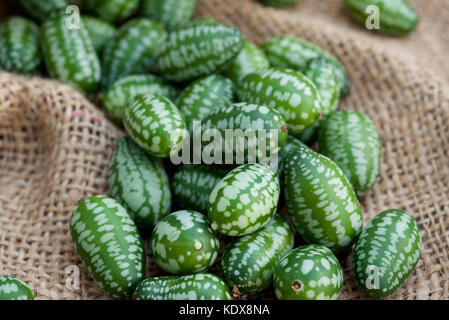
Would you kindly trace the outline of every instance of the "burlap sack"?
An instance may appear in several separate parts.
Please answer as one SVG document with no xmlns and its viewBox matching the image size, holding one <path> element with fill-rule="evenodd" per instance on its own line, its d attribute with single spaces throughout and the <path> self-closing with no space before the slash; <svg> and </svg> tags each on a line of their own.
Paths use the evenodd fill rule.
<svg viewBox="0 0 449 320">
<path fill-rule="evenodd" d="M 399 39 L 370 34 L 349 21 L 344 14 L 340 0 L 304 0 L 293 8 L 278 10 L 264 7 L 251 0 L 200 0 L 197 15 L 214 17 L 224 22 L 239 26 L 250 41 L 260 44 L 266 37 L 282 34 L 292 34 L 306 38 L 333 52 L 347 68 L 352 84 L 351 94 L 341 102 L 343 107 L 363 111 L 374 121 L 379 130 L 383 146 L 381 175 L 377 184 L 361 201 L 365 223 L 381 211 L 391 208 L 406 209 L 418 220 L 423 236 L 422 254 L 415 271 L 403 287 L 391 299 L 449 299 L 449 226 L 447 189 L 449 184 L 449 65 L 445 60 L 449 51 L 449 4 L 442 0 L 419 0 L 411 1 L 420 13 L 421 22 L 417 30 L 409 37 Z M 106 297 L 88 275 L 74 251 L 69 232 L 68 218 L 80 197 L 107 192 L 106 176 L 108 161 L 112 154 L 115 141 L 123 132 L 108 121 L 100 110 L 75 91 L 56 82 L 37 78 L 30 79 L 0 72 L 0 273 L 19 277 L 37 291 L 37 299 L 93 299 Z M 361 298 L 351 271 L 351 254 L 340 257 L 345 273 L 345 283 L 341 299 Z M 71 280 L 77 276 L 74 266 L 80 267 L 80 289 L 75 289 Z M 160 273 L 149 258 L 148 274 L 153 275 Z M 273 298 L 272 290 L 268 290 L 262 294 L 248 298 Z"/>
</svg>

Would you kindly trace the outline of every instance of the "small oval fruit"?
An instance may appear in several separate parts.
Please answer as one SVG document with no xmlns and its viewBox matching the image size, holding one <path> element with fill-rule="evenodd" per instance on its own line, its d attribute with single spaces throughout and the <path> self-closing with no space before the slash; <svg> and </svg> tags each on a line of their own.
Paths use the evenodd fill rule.
<svg viewBox="0 0 449 320">
<path fill-rule="evenodd" d="M 353 270 L 359 287 L 363 294 L 375 298 L 386 298 L 395 292 L 399 287 L 403 285 L 413 271 L 419 258 L 421 249 L 421 236 L 418 224 L 414 218 L 404 210 L 397 210 L 393 209 L 382 212 L 373 219 L 370 222 L 362 232 L 354 248 L 353 261 Z"/>
<path fill-rule="evenodd" d="M 301 0 L 259 0 L 259 2 L 260 2 L 268 6 L 269 6 L 277 8 L 283 8 L 294 5 L 295 4 L 299 2 Z"/>
<path fill-rule="evenodd" d="M 0 276 L 0 300 L 34 300 L 35 295 L 32 289 L 30 289 L 26 283 L 16 278 L 9 276 Z"/>
<path fill-rule="evenodd" d="M 209 219 L 201 213 L 189 210 L 182 210 L 170 214 L 162 219 L 156 226 L 153 231 L 151 237 L 151 251 L 155 261 L 164 271 L 178 275 L 205 272 L 215 261 L 218 255 L 220 246 L 217 234 L 211 229 Z"/>
<path fill-rule="evenodd" d="M 146 17 L 154 21 L 159 21 L 157 22 L 163 23 L 168 30 L 172 30 L 177 27 L 186 24 L 192 17 L 194 13 L 196 5 L 196 0 L 142 0 L 139 12 L 141 16 Z"/>
<path fill-rule="evenodd" d="M 49 17 L 52 12 L 63 9 L 70 5 L 71 1 L 69 0 L 44 0 L 46 1 L 38 0 L 16 0 L 13 2 L 17 3 L 18 7 L 29 17 L 35 21 L 40 23 Z"/>
<path fill-rule="evenodd" d="M 200 274 L 177 276 L 166 276 L 150 278 L 143 281 L 138 285 L 134 294 L 134 299 L 139 300 L 232 300 L 229 289 L 223 281 L 218 277 L 212 274 L 206 273 L 200 273 Z"/>
<path fill-rule="evenodd" d="M 237 86 L 241 79 L 249 73 L 253 72 L 260 69 L 266 69 L 270 67 L 269 62 L 263 51 L 253 44 L 245 41 L 243 48 L 239 54 L 226 66 L 222 74 L 227 77 L 233 81 Z"/>
<path fill-rule="evenodd" d="M 109 295 L 116 298 L 130 298 L 138 283 L 145 278 L 145 255 L 143 243 L 135 224 L 126 210 L 117 200 L 106 196 L 98 195 L 86 198 L 80 201 L 71 216 L 70 225 L 71 234 L 76 251 L 89 272 L 100 287 Z"/>
<path fill-rule="evenodd" d="M 288 214 L 299 235 L 308 243 L 316 243 L 326 246 L 336 253 L 346 250 L 357 240 L 362 228 L 362 213 L 355 193 L 349 181 L 339 167 L 330 159 L 313 151 L 305 146 L 300 146 L 289 154 L 285 162 L 285 198 Z"/>
<path fill-rule="evenodd" d="M 122 78 L 114 83 L 106 90 L 100 94 L 100 99 L 105 110 L 109 118 L 111 118 L 114 122 L 122 124 L 124 111 L 132 98 L 140 94 L 155 94 L 164 96 L 173 101 L 175 100 L 178 92 L 175 88 L 161 79 L 151 74 L 144 74 L 140 75 L 130 75 Z"/>
<path fill-rule="evenodd" d="M 228 105 L 232 103 L 234 95 L 234 86 L 231 80 L 221 76 L 213 74 L 196 80 L 186 87 L 179 97 L 176 104 L 179 109 L 182 113 L 186 122 L 187 128 L 193 128 L 193 121 L 198 121 L 203 119 L 208 114 L 217 109 Z"/>
<path fill-rule="evenodd" d="M 361 25 L 369 30 L 380 31 L 387 34 L 395 36 L 402 36 L 411 32 L 416 28 L 419 19 L 418 14 L 414 8 L 405 0 L 398 0 L 394 1 L 388 0 L 344 0 L 344 6 L 346 11 L 350 17 Z M 375 25 L 375 19 L 373 22 L 373 14 L 377 14 L 378 20 L 378 26 Z M 374 28 L 369 29 L 365 26 L 371 22 L 374 26 Z"/>
<path fill-rule="evenodd" d="M 337 259 L 331 250 L 322 245 L 310 244 L 292 250 L 283 256 L 281 260 L 278 262 L 274 272 L 273 284 L 277 298 L 281 300 L 336 300 L 341 293 L 343 282 L 343 271 Z"/>
<path fill-rule="evenodd" d="M 134 143 L 130 137 L 122 137 L 117 142 L 114 154 L 109 164 L 108 177 L 108 181 L 110 194 L 122 204 L 127 209 L 137 226 L 144 228 L 152 227 L 161 219 L 171 211 L 171 194 L 168 177 L 160 160 L 147 155 L 143 150 Z"/>
<path fill-rule="evenodd" d="M 322 57 L 311 60 L 303 73 L 314 83 L 317 88 L 321 103 L 321 110 L 323 115 L 327 115 L 335 111 L 338 107 L 340 95 L 340 87 L 338 79 L 335 73 L 335 66 Z"/>
<path fill-rule="evenodd" d="M 162 77 L 168 80 L 178 82 L 185 82 L 214 73 L 235 57 L 240 51 L 244 44 L 244 38 L 240 30 L 233 26 L 226 25 L 210 20 L 202 20 L 178 28 L 174 30 L 169 34 L 167 39 L 162 45 L 157 58 L 156 69 Z"/>
<path fill-rule="evenodd" d="M 358 195 L 362 195 L 373 186 L 379 175 L 381 155 L 381 145 L 379 136 L 376 127 L 370 119 L 365 115 L 359 112 L 350 110 L 341 110 L 330 115 L 322 122 L 319 137 L 319 145 L 320 153 L 332 159 L 343 171 Z"/>
<path fill-rule="evenodd" d="M 83 15 L 81 16 L 84 26 L 87 30 L 94 47 L 97 53 L 101 53 L 106 44 L 113 38 L 117 30 L 115 26 L 103 20 L 99 19 L 95 17 Z"/>
<path fill-rule="evenodd" d="M 85 4 L 85 10 L 90 13 L 101 18 L 101 19 L 111 23 L 118 23 L 132 16 L 138 8 L 140 0 L 89 0 L 84 2 Z"/>
<path fill-rule="evenodd" d="M 123 120 L 125 129 L 135 142 L 148 153 L 153 156 L 165 158 L 176 152 L 180 149 L 187 134 L 185 123 L 179 110 L 168 98 L 158 95 L 138 95 L 131 99 L 129 105 L 125 110 L 124 118 Z"/>
<path fill-rule="evenodd" d="M 103 51 L 102 68 L 103 72 L 102 83 L 102 88 L 106 89 L 118 80 L 126 76 L 134 74 L 145 74 L 150 71 L 155 61 L 157 51 L 164 41 L 166 37 L 166 32 L 160 24 L 144 18 L 135 18 L 119 28 L 114 37 L 106 45 Z"/>
<path fill-rule="evenodd" d="M 341 95 L 344 96 L 348 94 L 350 89 L 350 83 L 345 70 L 343 66 L 335 56 L 319 47 L 303 39 L 292 36 L 284 35 L 271 38 L 262 45 L 262 49 L 265 53 L 272 67 L 281 68 L 290 68 L 295 70 L 304 71 L 311 59 L 322 57 L 335 66 L 336 75 L 339 80 Z"/>
<path fill-rule="evenodd" d="M 239 84 L 237 91 L 239 97 L 241 101 L 263 105 L 276 109 L 284 116 L 288 124 L 289 130 L 292 135 L 298 136 L 317 119 L 321 111 L 321 106 L 316 87 L 310 80 L 300 73 L 292 70 L 267 69 L 258 70 L 245 76 Z"/>
<path fill-rule="evenodd" d="M 212 229 L 229 236 L 242 236 L 256 231 L 264 227 L 271 219 L 276 211 L 279 198 L 280 188 L 278 179 L 273 170 L 267 165 L 259 163 L 250 163 L 238 167 L 229 172 L 214 188 L 210 195 L 208 205 L 208 214 L 212 224 Z"/>
<path fill-rule="evenodd" d="M 284 190 L 284 175 L 285 163 L 288 156 L 292 151 L 296 150 L 301 146 L 303 146 L 303 143 L 299 140 L 291 136 L 288 136 L 286 144 L 285 144 L 279 152 L 278 157 L 278 165 L 277 176 L 278 174 L 280 180 L 281 190 Z"/>
<path fill-rule="evenodd" d="M 280 214 L 275 214 L 268 224 L 260 230 L 253 233 L 236 239 L 225 248 L 220 261 L 220 274 L 230 287 L 236 286 L 241 294 L 253 294 L 263 290 L 271 284 L 276 263 L 281 256 L 286 252 L 292 249 L 294 244 L 294 234 L 286 220 Z"/>
<path fill-rule="evenodd" d="M 38 72 L 42 62 L 39 45 L 39 27 L 31 21 L 21 17 L 10 17 L 7 20 L 0 24 L 0 68 L 7 71 L 25 74 L 34 74 Z"/>
<path fill-rule="evenodd" d="M 175 201 L 181 208 L 193 210 L 207 215 L 207 205 L 210 194 L 217 183 L 227 174 L 228 170 L 221 169 L 214 166 L 198 165 L 182 165 L 177 170 L 173 177 L 172 183 L 171 184 Z"/>
<path fill-rule="evenodd" d="M 209 154 L 211 148 L 215 152 L 212 158 L 216 164 L 224 164 L 237 165 L 250 162 L 269 162 L 279 151 L 286 141 L 288 133 L 288 126 L 284 118 L 281 113 L 274 109 L 261 105 L 245 103 L 238 103 L 220 108 L 206 116 L 201 122 L 202 150 L 203 154 Z M 212 133 L 210 137 L 205 138 L 209 133 Z M 221 157 L 218 151 L 221 151 Z M 194 135 L 196 134 L 194 127 Z"/>
<path fill-rule="evenodd" d="M 41 44 L 44 61 L 50 76 L 61 81 L 72 85 L 88 94 L 92 94 L 97 90 L 101 76 L 101 66 L 94 47 L 88 33 L 80 19 L 80 28 L 75 28 L 71 29 L 67 27 L 66 22 L 68 15 L 58 12 L 44 22 L 41 27 Z"/>
</svg>

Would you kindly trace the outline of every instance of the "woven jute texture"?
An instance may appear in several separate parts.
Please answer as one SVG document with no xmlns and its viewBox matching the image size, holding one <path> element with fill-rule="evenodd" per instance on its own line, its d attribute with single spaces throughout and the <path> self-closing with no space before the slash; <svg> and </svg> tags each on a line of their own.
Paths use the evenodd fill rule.
<svg viewBox="0 0 449 320">
<path fill-rule="evenodd" d="M 374 122 L 379 130 L 383 147 L 380 181 L 360 200 L 366 223 L 381 211 L 392 208 L 405 209 L 417 219 L 423 238 L 422 255 L 414 272 L 406 283 L 390 299 L 449 299 L 449 200 L 447 195 L 449 184 L 449 65 L 444 61 L 449 51 L 449 3 L 442 0 L 410 1 L 419 11 L 421 19 L 418 29 L 408 37 L 397 39 L 369 33 L 347 19 L 339 0 L 304 0 L 294 7 L 283 10 L 268 8 L 250 0 L 199 0 L 197 16 L 208 16 L 240 27 L 249 41 L 259 44 L 272 35 L 291 34 L 305 38 L 334 53 L 346 67 L 352 83 L 351 94 L 341 102 L 342 108 L 355 109 L 366 113 Z M 85 196 L 107 192 L 107 168 L 116 139 L 124 133 L 108 121 L 100 110 L 73 89 L 54 81 L 0 73 L 0 274 L 15 276 L 25 281 L 36 290 L 38 299 L 97 299 L 106 297 L 90 277 L 76 255 L 69 233 L 69 217 L 78 200 Z M 351 268 L 351 253 L 339 257 L 345 273 L 345 283 L 340 299 L 362 298 L 356 286 Z M 74 265 L 80 268 L 80 289 L 70 286 Z M 148 275 L 161 274 L 148 257 Z M 261 294 L 249 298 L 273 298 L 272 290 L 268 289 Z"/>
</svg>

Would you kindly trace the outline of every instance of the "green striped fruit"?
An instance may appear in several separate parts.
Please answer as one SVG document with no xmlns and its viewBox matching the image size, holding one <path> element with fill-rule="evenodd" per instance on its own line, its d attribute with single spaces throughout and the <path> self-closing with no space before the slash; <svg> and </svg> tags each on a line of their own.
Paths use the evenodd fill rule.
<svg viewBox="0 0 449 320">
<path fill-rule="evenodd" d="M 265 162 L 276 156 L 280 148 L 285 144 L 287 137 L 288 127 L 282 114 L 276 110 L 265 106 L 252 104 L 243 102 L 220 108 L 206 116 L 201 123 L 202 138 L 206 136 L 211 130 L 220 134 L 221 142 L 217 136 L 213 135 L 208 140 L 204 138 L 202 146 L 203 155 L 213 150 L 220 149 L 222 157 L 217 151 L 213 157 L 214 163 L 219 164 L 221 163 L 237 165 L 249 162 Z"/>
<path fill-rule="evenodd" d="M 82 16 L 82 20 L 84 25 L 88 32 L 95 49 L 97 53 L 101 53 L 106 44 L 113 38 L 117 30 L 115 26 L 103 20 L 90 16 Z"/>
<path fill-rule="evenodd" d="M 271 285 L 274 271 L 278 259 L 286 252 L 292 249 L 294 244 L 294 235 L 287 221 L 280 214 L 276 214 L 265 227 L 260 230 L 253 233 L 236 239 L 227 246 L 224 251 L 220 261 L 220 274 L 230 287 L 236 286 L 241 294 L 251 294 L 259 292 Z"/>
<path fill-rule="evenodd" d="M 380 162 L 381 158 L 381 145 L 379 136 L 376 128 L 372 121 L 365 115 L 356 111 L 343 110 L 329 115 L 322 123 L 319 136 L 319 144 L 320 152 L 336 162 L 346 175 L 358 195 L 362 195 L 373 186 L 379 175 Z"/>
<path fill-rule="evenodd" d="M 130 100 L 128 108 L 126 108 L 123 120 L 125 129 L 135 142 L 148 153 L 153 156 L 165 158 L 176 152 L 180 149 L 187 134 L 185 123 L 179 110 L 168 98 L 158 95 L 137 95 Z"/>
<path fill-rule="evenodd" d="M 260 69 L 266 69 L 270 67 L 269 62 L 263 51 L 253 44 L 245 41 L 243 48 L 239 54 L 226 67 L 223 72 L 223 75 L 227 77 L 233 81 L 237 85 L 241 79 L 249 73 L 253 72 Z"/>
<path fill-rule="evenodd" d="M 209 219 L 201 213 L 189 210 L 182 210 L 170 214 L 162 219 L 153 230 L 150 243 L 151 245 L 151 251 L 155 261 L 163 270 L 172 274 L 185 274 L 205 272 L 215 261 L 219 252 L 219 242 L 217 234 L 211 229 Z"/>
<path fill-rule="evenodd" d="M 318 92 L 321 102 L 322 111 L 323 115 L 327 115 L 332 112 L 336 110 L 338 106 L 340 95 L 340 89 L 339 81 L 335 73 L 335 69 L 334 65 L 330 63 L 324 58 L 321 57 L 311 60 L 304 72 L 305 75 L 314 83 L 317 88 Z"/>
<path fill-rule="evenodd" d="M 76 251 L 92 276 L 99 286 L 109 295 L 116 298 L 130 298 L 137 284 L 145 278 L 145 255 L 143 243 L 138 231 L 128 212 L 117 200 L 106 196 L 98 195 L 86 198 L 80 201 L 72 214 L 70 222 L 71 234 Z"/>
<path fill-rule="evenodd" d="M 131 137 L 122 137 L 117 142 L 115 152 L 109 164 L 108 177 L 108 181 L 110 194 L 126 208 L 132 217 L 137 226 L 144 228 L 153 227 L 164 216 L 170 212 L 171 208 L 171 193 L 168 178 L 161 161 L 148 155 L 132 141 Z"/>
<path fill-rule="evenodd" d="M 144 17 L 150 18 L 152 20 L 160 22 L 164 24 L 169 31 L 179 26 L 186 24 L 192 17 L 194 13 L 196 5 L 196 0 L 142 0 L 140 8 L 140 15 Z"/>
<path fill-rule="evenodd" d="M 300 141 L 307 145 L 311 145 L 317 141 L 321 124 L 323 120 L 322 118 L 318 119 L 301 134 L 299 138 Z"/>
<path fill-rule="evenodd" d="M 52 12 L 63 9 L 70 5 L 71 1 L 69 0 L 44 0 L 46 1 L 38 0 L 13 0 L 18 6 L 27 16 L 31 18 L 37 22 L 41 22 L 48 18 L 48 17 Z"/>
<path fill-rule="evenodd" d="M 405 35 L 411 32 L 416 28 L 419 19 L 418 14 L 414 8 L 405 0 L 397 0 L 393 1 L 389 0 L 344 0 L 344 6 L 348 15 L 362 26 L 368 29 L 368 25 L 375 22 L 374 15 L 378 15 L 378 26 L 373 25 L 372 31 L 380 31 L 387 34 L 395 36 L 400 36 Z"/>
<path fill-rule="evenodd" d="M 245 76 L 239 84 L 237 91 L 239 97 L 241 101 L 265 105 L 269 107 L 277 109 L 286 118 L 290 132 L 293 136 L 298 136 L 317 119 L 321 111 L 321 106 L 317 90 L 315 86 L 309 79 L 298 72 L 291 70 L 269 69 L 265 69 L 256 71 Z"/>
<path fill-rule="evenodd" d="M 346 250 L 355 242 L 362 229 L 362 213 L 355 193 L 349 181 L 339 167 L 330 159 L 313 151 L 305 146 L 299 146 L 297 150 L 292 151 L 285 161 L 285 197 L 288 214 L 299 235 L 308 243 L 315 243 L 327 246 L 336 253 Z"/>
<path fill-rule="evenodd" d="M 300 38 L 286 35 L 271 38 L 262 45 L 262 48 L 270 62 L 271 66 L 279 68 L 290 68 L 295 70 L 304 71 L 310 60 L 318 57 L 322 57 L 330 63 L 334 65 L 337 78 L 339 79 L 341 93 L 343 96 L 349 93 L 350 83 L 345 70 L 341 63 L 332 54 L 309 42 Z"/>
<path fill-rule="evenodd" d="M 186 122 L 187 128 L 193 128 L 193 121 L 197 120 L 198 121 L 203 119 L 206 115 L 219 108 L 231 104 L 234 96 L 234 86 L 232 81 L 219 75 L 214 74 L 196 80 L 186 87 L 179 97 L 176 104 L 182 113 Z"/>
<path fill-rule="evenodd" d="M 137 11 L 139 4 L 139 0 L 89 0 L 85 2 L 85 9 L 90 13 L 102 19 L 111 23 L 118 23 L 130 17 Z"/>
<path fill-rule="evenodd" d="M 0 68 L 7 71 L 25 74 L 34 74 L 39 71 L 41 64 L 41 58 L 39 44 L 39 27 L 31 21 L 21 17 L 12 17 L 0 24 Z"/>
<path fill-rule="evenodd" d="M 45 63 L 50 76 L 64 82 L 72 85 L 88 94 L 92 94 L 97 90 L 101 76 L 101 70 L 100 63 L 91 40 L 87 31 L 82 22 L 80 20 L 81 27 L 78 29 L 71 29 L 67 27 L 66 22 L 68 16 L 63 13 L 57 13 L 45 21 L 41 27 L 41 43 L 42 51 Z"/>
<path fill-rule="evenodd" d="M 30 289 L 26 283 L 16 278 L 9 276 L 0 276 L 0 300 L 34 300 L 35 295 L 32 289 Z"/>
<path fill-rule="evenodd" d="M 103 55 L 102 68 L 103 68 L 102 87 L 107 88 L 119 79 L 132 74 L 145 74 L 150 71 L 155 61 L 156 51 L 162 44 L 166 37 L 166 32 L 160 24 L 143 18 L 136 18 L 121 26 L 112 40 L 107 43 L 103 51 Z"/>
<path fill-rule="evenodd" d="M 258 1 L 268 6 L 274 7 L 277 8 L 282 8 L 286 7 L 291 6 L 299 2 L 301 0 L 260 0 Z"/>
<path fill-rule="evenodd" d="M 233 300 L 225 283 L 218 277 L 212 274 L 204 273 L 180 276 L 165 276 L 146 279 L 138 285 L 134 294 L 134 298 L 137 300 Z"/>
<path fill-rule="evenodd" d="M 244 44 L 244 37 L 238 28 L 226 25 L 210 20 L 202 20 L 178 28 L 169 34 L 166 42 L 162 45 L 157 59 L 156 68 L 160 75 L 168 80 L 178 82 L 185 82 L 213 73 L 222 67 L 234 58 L 240 51 Z"/>
<path fill-rule="evenodd" d="M 276 211 L 278 203 L 280 190 L 278 179 L 274 172 L 268 165 L 258 163 L 256 164 L 250 163 L 238 167 L 229 172 L 214 188 L 210 195 L 208 203 L 208 215 L 212 222 L 212 229 L 229 236 L 242 236 L 256 231 L 264 227 L 271 219 Z"/>
<path fill-rule="evenodd" d="M 142 94 L 155 94 L 165 96 L 173 101 L 175 100 L 178 92 L 175 88 L 161 79 L 151 74 L 133 75 L 126 76 L 115 82 L 107 89 L 100 94 L 100 99 L 105 110 L 109 118 L 111 118 L 114 122 L 122 124 L 124 112 L 129 102 L 134 96 Z"/>
<path fill-rule="evenodd" d="M 296 248 L 283 256 L 276 266 L 273 279 L 273 284 L 277 298 L 281 300 L 336 300 L 341 293 L 343 282 L 343 271 L 336 257 L 329 249 L 324 246 L 315 244 L 311 244 Z"/>
<path fill-rule="evenodd" d="M 363 294 L 375 298 L 386 298 L 396 291 L 399 287 L 403 285 L 413 271 L 419 258 L 421 249 L 421 237 L 419 227 L 414 218 L 404 210 L 392 210 L 385 211 L 377 215 L 366 227 L 362 232 L 359 239 L 355 245 L 353 257 L 353 270 L 359 287 Z"/>
<path fill-rule="evenodd" d="M 213 166 L 199 165 L 183 165 L 178 167 L 171 184 L 175 201 L 181 208 L 186 209 L 194 210 L 202 213 L 207 214 L 207 204 L 211 193 L 216 184 L 226 175 L 228 171 Z"/>
<path fill-rule="evenodd" d="M 296 150 L 301 146 L 303 146 L 303 143 L 299 140 L 291 136 L 288 136 L 286 144 L 283 147 L 279 152 L 278 155 L 278 168 L 277 173 L 279 177 L 280 180 L 281 190 L 284 190 L 284 175 L 285 163 L 288 156 L 292 151 Z"/>
</svg>

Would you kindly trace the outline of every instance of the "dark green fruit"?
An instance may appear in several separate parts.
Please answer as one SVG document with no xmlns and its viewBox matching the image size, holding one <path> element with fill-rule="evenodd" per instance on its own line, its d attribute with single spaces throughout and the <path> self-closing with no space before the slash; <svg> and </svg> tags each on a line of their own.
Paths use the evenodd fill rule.
<svg viewBox="0 0 449 320">
<path fill-rule="evenodd" d="M 281 300 L 336 300 L 341 293 L 343 282 L 343 274 L 341 266 L 332 251 L 324 246 L 315 244 L 309 244 L 295 249 L 285 254 L 276 266 L 273 279 L 273 284 L 277 298 Z"/>
<path fill-rule="evenodd" d="M 137 284 L 145 278 L 145 255 L 143 243 L 137 228 L 126 209 L 116 200 L 106 196 L 99 195 L 86 198 L 79 202 L 72 214 L 70 225 L 71 234 L 76 251 L 92 276 L 99 286 L 109 295 L 116 298 L 127 298 L 131 297 Z"/>
<path fill-rule="evenodd" d="M 349 181 L 339 167 L 330 159 L 313 151 L 305 146 L 300 146 L 290 153 L 285 161 L 285 197 L 288 214 L 297 231 L 306 242 L 320 244 L 328 247 L 336 253 L 348 249 L 357 240 L 362 228 L 362 213 L 355 193 Z"/>
<path fill-rule="evenodd" d="M 107 22 L 102 20 L 95 17 L 87 16 L 82 16 L 83 23 L 88 32 L 95 49 L 97 53 L 101 53 L 106 44 L 113 38 L 117 30 L 113 25 Z"/>
<path fill-rule="evenodd" d="M 220 261 L 220 274 L 230 287 L 236 286 L 241 294 L 251 294 L 259 292 L 265 289 L 271 284 L 275 267 L 278 260 L 283 254 L 293 248 L 294 240 L 294 235 L 287 221 L 280 214 L 276 214 L 265 227 L 251 234 L 236 239 L 228 245 L 224 251 Z"/>
<path fill-rule="evenodd" d="M 354 248 L 353 261 L 353 270 L 359 287 L 363 294 L 375 298 L 385 298 L 389 296 L 402 286 L 413 271 L 420 255 L 421 247 L 421 237 L 419 227 L 414 218 L 404 210 L 392 210 L 385 211 L 377 215 L 366 227 L 362 232 Z"/>
<path fill-rule="evenodd" d="M 139 300 L 233 300 L 225 283 L 215 275 L 206 273 L 200 273 L 200 274 L 177 276 L 165 276 L 146 279 L 139 284 L 134 294 L 134 299 Z"/>
<path fill-rule="evenodd" d="M 258 1 L 268 6 L 274 7 L 277 8 L 282 8 L 286 7 L 291 6 L 299 2 L 301 0 L 260 0 Z"/>
<path fill-rule="evenodd" d="M 27 284 L 20 280 L 16 278 L 8 276 L 0 276 L 0 300 L 34 300 L 35 295 L 32 289 L 29 288 Z"/>
<path fill-rule="evenodd" d="M 109 190 L 112 196 L 120 202 L 129 212 L 137 226 L 145 228 L 152 227 L 161 219 L 171 211 L 171 193 L 168 178 L 161 161 L 148 155 L 139 147 L 134 143 L 130 137 L 122 137 L 117 142 L 115 152 L 109 164 L 108 177 Z"/>
<path fill-rule="evenodd" d="M 12 17 L 0 24 L 0 68 L 7 71 L 25 74 L 34 74 L 38 72 L 42 62 L 39 45 L 39 27 L 31 21 L 21 17 Z"/>
<path fill-rule="evenodd" d="M 192 17 L 194 13 L 196 5 L 196 0 L 142 0 L 140 8 L 140 15 L 148 18 L 152 20 L 160 22 L 164 24 L 169 31 L 179 26 L 186 24 Z"/>
<path fill-rule="evenodd" d="M 25 14 L 37 22 L 41 22 L 48 18 L 51 13 L 58 10 L 64 9 L 70 5 L 71 1 L 69 0 L 13 0 Z"/>
<path fill-rule="evenodd" d="M 132 16 L 134 12 L 138 9 L 139 0 L 86 0 L 85 3 L 85 9 L 90 13 L 102 19 L 111 23 L 118 23 Z"/>
</svg>

